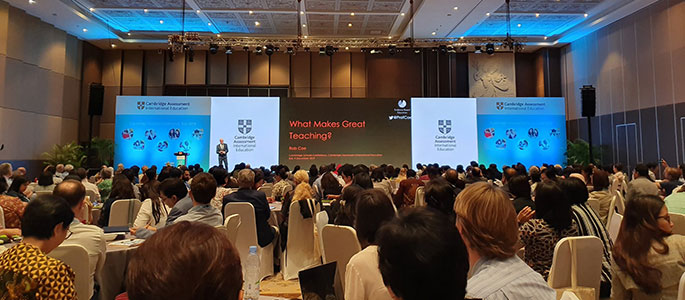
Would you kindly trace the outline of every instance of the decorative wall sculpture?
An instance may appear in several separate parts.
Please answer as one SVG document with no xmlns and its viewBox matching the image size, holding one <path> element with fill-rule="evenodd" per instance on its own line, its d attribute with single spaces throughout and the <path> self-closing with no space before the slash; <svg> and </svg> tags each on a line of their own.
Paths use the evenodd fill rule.
<svg viewBox="0 0 685 300">
<path fill-rule="evenodd" d="M 469 53 L 468 57 L 469 63 L 469 89 L 470 97 L 516 97 L 515 58 L 513 53 L 501 53 L 490 55 L 483 53 L 478 54 L 474 53 Z"/>
</svg>

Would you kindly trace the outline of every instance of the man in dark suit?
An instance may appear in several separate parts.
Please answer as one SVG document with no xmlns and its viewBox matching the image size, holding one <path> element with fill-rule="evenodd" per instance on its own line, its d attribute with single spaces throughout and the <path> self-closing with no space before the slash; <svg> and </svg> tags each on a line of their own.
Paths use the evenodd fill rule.
<svg viewBox="0 0 685 300">
<path fill-rule="evenodd" d="M 219 166 L 221 166 L 228 171 L 227 160 L 228 147 L 227 145 L 222 138 L 221 140 L 220 138 L 220 142 L 216 147 L 216 153 L 218 154 Z"/>
<path fill-rule="evenodd" d="M 268 201 L 264 192 L 253 190 L 255 174 L 251 169 L 243 169 L 238 174 L 238 180 L 239 190 L 228 195 L 223 198 L 222 212 L 224 212 L 225 207 L 228 203 L 243 202 L 248 202 L 253 205 L 255 212 L 256 227 L 259 247 L 264 247 L 270 244 L 274 239 L 275 235 L 275 231 L 268 223 L 269 218 L 271 213 Z"/>
</svg>

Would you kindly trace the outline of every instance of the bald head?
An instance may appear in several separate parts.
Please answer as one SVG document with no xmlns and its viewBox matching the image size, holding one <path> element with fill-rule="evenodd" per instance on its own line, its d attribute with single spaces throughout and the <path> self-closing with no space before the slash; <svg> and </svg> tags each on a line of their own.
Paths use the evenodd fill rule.
<svg viewBox="0 0 685 300">
<path fill-rule="evenodd" d="M 65 180 L 59 184 L 54 188 L 53 195 L 58 196 L 65 199 L 68 203 L 72 209 L 79 207 L 85 198 L 86 192 L 84 185 L 80 182 L 75 180 Z"/>
</svg>

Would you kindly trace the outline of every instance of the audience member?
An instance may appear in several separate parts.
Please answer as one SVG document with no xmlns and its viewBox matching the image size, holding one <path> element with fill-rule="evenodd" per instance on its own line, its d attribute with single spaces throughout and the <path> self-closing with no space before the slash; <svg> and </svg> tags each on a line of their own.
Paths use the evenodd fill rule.
<svg viewBox="0 0 685 300">
<path fill-rule="evenodd" d="M 55 184 L 53 175 L 49 172 L 45 171 L 39 175 L 37 185 L 33 187 L 33 193 L 42 191 L 51 192 L 54 190 Z M 35 199 L 35 195 L 34 193 L 34 197 Z"/>
<path fill-rule="evenodd" d="M 679 281 L 685 270 L 685 236 L 672 234 L 673 225 L 663 200 L 654 195 L 636 194 L 626 205 L 625 214 L 613 251 L 614 264 L 613 269 L 612 291 L 611 295 L 612 299 L 674 299 L 678 298 Z"/>
<path fill-rule="evenodd" d="M 673 168 L 669 167 L 665 169 L 665 178 L 667 179 L 662 181 L 656 184 L 662 192 L 663 196 L 666 197 L 672 193 L 675 188 L 676 188 L 683 184 L 680 182 L 681 172 L 680 168 Z"/>
<path fill-rule="evenodd" d="M 508 184 L 513 177 L 518 175 L 516 169 L 512 168 L 506 168 L 502 174 L 501 181 L 503 190 L 508 193 L 511 194 L 510 187 Z"/>
<path fill-rule="evenodd" d="M 633 174 L 633 180 L 630 181 L 627 186 L 626 201 L 629 202 L 638 194 L 651 195 L 659 195 L 659 190 L 655 182 L 650 179 L 648 174 L 649 170 L 647 166 L 643 164 L 638 164 L 635 168 Z"/>
<path fill-rule="evenodd" d="M 126 176 L 122 174 L 118 174 L 112 181 L 111 190 L 106 201 L 104 202 L 102 210 L 101 215 L 98 221 L 98 225 L 102 227 L 109 226 L 110 212 L 112 204 L 117 200 L 135 199 L 135 195 L 131 184 L 129 180 Z"/>
<path fill-rule="evenodd" d="M 287 170 L 284 168 L 279 168 L 276 174 L 275 178 L 276 182 L 272 189 L 272 197 L 277 201 L 281 201 L 281 198 L 289 191 L 293 189 L 293 184 L 289 182 Z"/>
<path fill-rule="evenodd" d="M 84 186 L 79 181 L 73 180 L 65 180 L 56 186 L 52 195 L 65 199 L 74 214 L 74 217 L 69 227 L 71 234 L 64 240 L 63 244 L 70 244 L 83 246 L 88 253 L 89 259 L 89 282 L 88 286 L 89 298 L 93 297 L 93 291 L 95 275 L 104 265 L 106 254 L 106 243 L 103 230 L 96 226 L 83 224 L 78 218 L 85 209 L 89 209 L 85 202 L 86 191 Z"/>
<path fill-rule="evenodd" d="M 611 203 L 615 195 L 614 191 L 609 191 L 609 174 L 606 172 L 601 170 L 597 170 L 593 172 L 591 178 L 591 182 L 593 187 L 593 191 L 589 195 L 589 199 L 595 200 L 599 202 L 599 218 L 603 225 L 606 225 Z"/>
<path fill-rule="evenodd" d="M 184 215 L 177 219 L 178 222 L 183 221 L 200 222 L 212 226 L 218 226 L 223 224 L 223 218 L 221 212 L 210 204 L 212 198 L 215 196 L 217 187 L 216 182 L 212 175 L 203 172 L 196 175 L 193 179 L 191 184 L 191 188 L 189 192 L 190 197 L 193 203 L 193 207 Z"/>
<path fill-rule="evenodd" d="M 453 207 L 456 196 L 453 186 L 442 177 L 435 177 L 425 184 L 425 192 L 424 197 L 427 207 L 434 209 L 453 219 L 454 215 Z"/>
<path fill-rule="evenodd" d="M 365 189 L 357 185 L 353 184 L 344 189 L 341 196 L 340 207 L 339 212 L 336 213 L 334 220 L 334 224 L 337 225 L 353 226 L 356 218 L 356 203 L 358 195 Z"/>
<path fill-rule="evenodd" d="M 21 221 L 24 213 L 25 207 L 27 203 L 22 201 L 15 197 L 9 196 L 4 194 L 8 187 L 3 178 L 0 178 L 0 207 L 2 208 L 4 221 L 4 228 L 1 228 L 7 233 L 3 233 L 9 236 L 20 235 Z"/>
<path fill-rule="evenodd" d="M 555 244 L 564 237 L 575 236 L 579 235 L 576 221 L 572 219 L 571 206 L 568 200 L 555 181 L 544 181 L 538 185 L 536 192 L 536 215 L 537 219 L 531 219 L 521 225 L 519 229 L 521 241 L 526 249 L 524 256 L 524 261 L 536 271 L 542 275 L 546 280 L 551 267 Z"/>
<path fill-rule="evenodd" d="M 100 180 L 96 183 L 98 188 L 100 192 L 101 199 L 105 200 L 109 198 L 109 195 L 112 189 L 113 182 L 112 181 L 112 172 L 109 168 L 105 168 L 100 171 Z"/>
<path fill-rule="evenodd" d="M 145 183 L 141 189 L 141 196 L 144 196 L 145 198 L 137 215 L 132 228 L 138 228 L 147 226 L 160 227 L 164 227 L 169 211 L 171 208 L 164 204 L 159 195 L 159 190 L 160 182 L 153 180 Z"/>
<path fill-rule="evenodd" d="M 441 299 L 464 299 L 466 293 L 467 277 L 469 266 L 468 255 L 464 244 L 455 227 L 450 224 L 447 217 L 437 212 L 422 208 L 412 208 L 404 211 L 396 218 L 383 225 L 377 234 L 379 267 L 383 280 L 392 298 L 398 300 Z"/>
<path fill-rule="evenodd" d="M 373 183 L 368 172 L 364 171 L 365 172 L 359 172 L 354 174 L 352 183 L 360 186 L 365 189 L 370 189 L 374 188 Z"/>
<path fill-rule="evenodd" d="M 217 186 L 215 197 L 212 199 L 211 204 L 214 208 L 221 209 L 223 205 L 223 198 L 232 192 L 230 188 L 227 188 L 228 178 L 228 171 L 222 167 L 214 167 L 209 169 L 209 173 L 213 176 L 216 182 Z"/>
<path fill-rule="evenodd" d="M 407 172 L 407 179 L 400 181 L 398 190 L 395 193 L 393 197 L 393 201 L 396 207 L 400 209 L 406 206 L 413 206 L 415 200 L 416 190 L 419 186 L 423 186 L 425 185 L 423 181 L 415 178 L 415 173 L 412 169 Z"/>
<path fill-rule="evenodd" d="M 517 226 L 517 216 L 507 194 L 494 186 L 486 183 L 478 183 L 468 187 L 461 192 L 457 198 L 454 209 L 457 215 L 456 227 L 461 235 L 468 251 L 468 256 L 471 269 L 471 276 L 468 281 L 467 292 L 469 297 L 480 298 L 485 300 L 502 299 L 555 299 L 555 292 L 547 284 L 540 274 L 532 269 L 517 256 L 519 233 Z"/>
<path fill-rule="evenodd" d="M 331 172 L 327 172 L 321 177 L 320 184 L 321 189 L 322 196 L 321 194 L 321 199 L 327 199 L 329 195 L 341 195 L 342 190 L 342 186 L 336 178 Z"/>
<path fill-rule="evenodd" d="M 19 199 L 24 202 L 29 202 L 29 198 L 25 195 L 25 191 L 26 191 L 29 184 L 25 177 L 21 176 L 13 178 L 12 183 L 9 187 L 6 193 L 8 196 L 15 197 Z"/>
<path fill-rule="evenodd" d="M 483 177 L 481 172 L 481 168 L 477 167 L 472 167 L 471 170 L 466 177 L 466 179 L 464 180 L 466 184 L 471 184 L 482 181 L 486 181 L 488 180 L 484 177 Z"/>
<path fill-rule="evenodd" d="M 465 187 L 465 182 L 459 178 L 459 174 L 457 170 L 453 169 L 449 169 L 445 172 L 444 176 L 447 181 L 451 184 L 454 190 L 455 195 L 458 195 Z"/>
<path fill-rule="evenodd" d="M 363 250 L 351 257 L 346 267 L 345 278 L 345 286 L 344 290 L 346 299 L 371 300 L 390 300 L 392 299 L 384 283 L 379 269 L 378 248 L 376 241 L 376 233 L 381 226 L 395 217 L 395 210 L 391 199 L 379 189 L 371 189 L 363 191 L 359 196 L 356 207 L 356 213 L 355 228 L 357 233 L 357 237 L 363 249 Z"/>
<path fill-rule="evenodd" d="M 128 298 L 132 300 L 172 299 L 181 300 L 205 299 L 212 300 L 238 300 L 242 298 L 241 292 L 243 284 L 241 263 L 238 252 L 228 239 L 227 235 L 217 229 L 202 223 L 184 221 L 169 227 L 150 238 L 138 248 L 130 260 L 126 279 L 127 293 Z M 174 250 L 169 249 L 173 242 Z"/>
<path fill-rule="evenodd" d="M 559 185 L 562 191 L 567 197 L 571 205 L 573 217 L 578 227 L 578 236 L 594 236 L 598 238 L 602 241 L 603 245 L 602 269 L 600 291 L 600 298 L 606 298 L 610 297 L 611 287 L 611 257 L 610 252 L 613 246 L 613 244 L 606 228 L 592 208 L 587 205 L 587 201 L 589 196 L 586 184 L 576 177 L 559 181 Z M 597 170 L 596 173 L 604 171 Z"/>
<path fill-rule="evenodd" d="M 74 284 L 75 275 L 70 267 L 58 260 L 46 255 L 61 244 L 70 234 L 69 227 L 74 218 L 74 214 L 65 200 L 51 195 L 43 195 L 32 201 L 27 205 L 22 222 L 23 241 L 0 254 L 0 287 L 8 292 L 9 299 L 36 299 L 41 300 L 64 299 L 76 299 Z"/>
<path fill-rule="evenodd" d="M 264 192 L 253 190 L 252 188 L 254 184 L 254 172 L 249 169 L 244 169 L 238 172 L 238 180 L 239 190 L 224 197 L 223 202 L 222 212 L 226 213 L 225 207 L 228 203 L 239 202 L 248 202 L 254 207 L 255 213 L 255 218 L 258 243 L 260 247 L 265 247 L 271 243 L 275 237 L 275 229 L 270 226 L 268 222 L 271 214 L 270 207 Z"/>
<path fill-rule="evenodd" d="M 512 202 L 513 205 L 517 214 L 521 212 L 524 208 L 529 207 L 533 212 L 536 208 L 535 202 L 531 198 L 531 187 L 528 180 L 526 176 L 522 175 L 514 176 L 507 180 L 508 192 L 515 198 Z"/>
<path fill-rule="evenodd" d="M 162 201 L 167 207 L 172 207 L 168 214 L 164 226 L 155 227 L 150 225 L 143 227 L 131 229 L 131 233 L 135 235 L 139 238 L 148 238 L 155 233 L 157 229 L 166 227 L 171 225 L 180 217 L 186 214 L 192 208 L 193 204 L 184 183 L 179 178 L 167 178 L 159 184 L 159 194 Z"/>
<path fill-rule="evenodd" d="M 392 197 L 393 190 L 389 180 L 388 181 L 386 177 L 385 176 L 384 170 L 380 168 L 377 168 L 373 170 L 371 174 L 371 178 L 373 183 L 373 187 L 382 191 L 390 198 Z"/>
<path fill-rule="evenodd" d="M 9 163 L 1 163 L 0 166 L 0 178 L 4 179 L 8 186 L 11 185 L 12 179 L 12 173 L 13 173 L 12 169 L 12 165 Z"/>
<path fill-rule="evenodd" d="M 91 202 L 95 203 L 100 202 L 101 198 L 100 193 L 98 187 L 94 184 L 89 182 L 87 178 L 87 170 L 84 168 L 78 168 L 76 171 L 76 175 L 79 177 L 81 182 L 84 186 L 86 190 L 87 191 L 91 191 L 93 196 L 90 200 Z"/>
</svg>

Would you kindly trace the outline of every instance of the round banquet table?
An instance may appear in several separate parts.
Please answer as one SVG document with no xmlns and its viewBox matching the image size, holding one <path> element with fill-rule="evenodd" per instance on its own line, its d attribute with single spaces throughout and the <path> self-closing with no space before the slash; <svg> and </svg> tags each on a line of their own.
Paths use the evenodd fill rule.
<svg viewBox="0 0 685 300">
<path fill-rule="evenodd" d="M 125 279 L 129 260 L 137 248 L 136 246 L 131 247 L 127 246 L 111 245 L 111 241 L 107 243 L 106 258 L 103 268 L 96 274 L 96 281 L 100 284 L 99 300 L 113 300 L 119 294 L 125 292 Z"/>
</svg>

